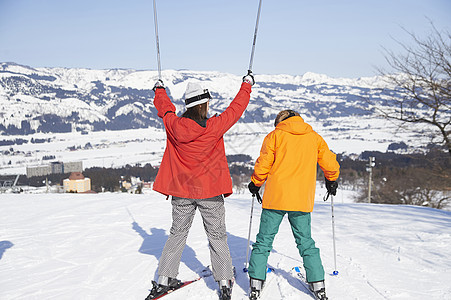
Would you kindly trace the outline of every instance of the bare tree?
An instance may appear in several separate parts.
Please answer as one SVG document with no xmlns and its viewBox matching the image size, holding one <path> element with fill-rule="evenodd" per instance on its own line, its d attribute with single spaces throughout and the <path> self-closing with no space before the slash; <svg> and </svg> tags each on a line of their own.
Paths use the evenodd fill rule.
<svg viewBox="0 0 451 300">
<path fill-rule="evenodd" d="M 451 194 L 449 189 L 446 184 L 450 182 L 443 179 L 442 174 L 437 174 L 437 176 L 433 176 L 429 169 L 418 167 L 399 168 L 385 167 L 379 170 L 375 175 L 373 188 L 374 192 L 371 201 L 372 203 L 399 204 L 423 206 L 440 209 L 446 208 L 451 201 Z M 367 202 L 368 186 L 364 183 L 360 192 L 356 198 L 357 202 Z"/>
<path fill-rule="evenodd" d="M 413 46 L 397 41 L 402 47 L 405 53 L 397 54 L 390 50 L 384 49 L 386 61 L 396 74 L 390 73 L 382 69 L 378 69 L 380 75 L 384 76 L 404 97 L 391 98 L 384 106 L 374 108 L 386 118 L 399 121 L 405 125 L 409 125 L 409 129 L 413 129 L 412 123 L 422 125 L 423 130 L 433 130 L 432 142 L 445 146 L 451 156 L 450 130 L 451 118 L 451 35 L 448 31 L 440 33 L 431 22 L 432 32 L 427 38 L 420 38 L 415 34 L 405 30 L 413 42 Z"/>
</svg>

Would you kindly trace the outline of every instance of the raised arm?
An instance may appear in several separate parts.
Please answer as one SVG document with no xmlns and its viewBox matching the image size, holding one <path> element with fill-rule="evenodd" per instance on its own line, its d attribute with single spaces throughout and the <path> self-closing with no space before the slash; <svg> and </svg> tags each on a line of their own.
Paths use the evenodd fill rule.
<svg viewBox="0 0 451 300">
<path fill-rule="evenodd" d="M 246 108 L 249 103 L 250 95 L 252 86 L 255 82 L 252 73 L 248 73 L 247 75 L 243 77 L 243 82 L 238 93 L 237 94 L 234 99 L 224 112 L 219 115 L 218 117 L 212 118 L 212 122 L 216 122 L 215 127 L 217 131 L 218 136 L 222 136 L 226 132 L 237 122 L 242 115 Z"/>
<path fill-rule="evenodd" d="M 172 103 L 169 97 L 168 97 L 162 81 L 159 79 L 155 85 L 153 89 L 155 93 L 154 104 L 154 105 L 158 112 L 158 117 L 163 118 L 166 114 L 170 112 L 175 113 L 176 109 L 174 105 Z"/>
</svg>

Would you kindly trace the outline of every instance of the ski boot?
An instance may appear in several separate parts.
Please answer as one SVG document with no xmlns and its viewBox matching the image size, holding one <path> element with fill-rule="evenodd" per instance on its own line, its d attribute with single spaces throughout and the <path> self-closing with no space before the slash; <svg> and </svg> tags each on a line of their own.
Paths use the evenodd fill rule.
<svg viewBox="0 0 451 300">
<path fill-rule="evenodd" d="M 182 285 L 182 281 L 175 279 L 177 278 L 172 278 L 164 276 L 159 276 L 158 281 L 159 282 L 152 281 L 153 286 L 151 290 L 149 295 L 145 298 L 145 300 L 149 300 L 154 299 L 160 296 L 169 291 L 174 290 L 178 288 Z"/>
<path fill-rule="evenodd" d="M 325 289 L 325 285 L 324 280 L 321 281 L 308 283 L 311 290 L 315 295 L 317 299 L 323 300 L 327 300 L 328 299 L 326 295 Z"/>
<path fill-rule="evenodd" d="M 264 280 L 254 279 L 255 278 L 250 278 L 250 292 L 249 299 L 251 300 L 255 300 L 259 298 L 264 284 Z"/>
<path fill-rule="evenodd" d="M 231 300 L 232 290 L 233 284 L 233 280 L 221 280 L 219 281 L 218 282 L 219 288 L 219 292 L 220 296 L 219 299 L 222 300 Z"/>
</svg>

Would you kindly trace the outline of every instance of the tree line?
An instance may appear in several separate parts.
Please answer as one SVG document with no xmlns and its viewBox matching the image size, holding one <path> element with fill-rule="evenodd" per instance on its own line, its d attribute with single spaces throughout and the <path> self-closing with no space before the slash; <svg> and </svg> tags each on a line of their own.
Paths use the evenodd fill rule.
<svg viewBox="0 0 451 300">
<path fill-rule="evenodd" d="M 340 165 L 339 189 L 352 189 L 358 192 L 356 202 L 368 202 L 368 185 L 369 173 L 367 169 L 369 157 L 375 157 L 375 166 L 372 173 L 372 186 L 371 203 L 400 204 L 418 205 L 442 209 L 451 201 L 451 166 L 447 152 L 431 148 L 427 153 L 399 154 L 392 152 L 366 151 L 361 153 L 358 157 L 340 154 L 336 155 Z M 98 167 L 88 168 L 83 171 L 84 176 L 91 179 L 92 190 L 98 192 L 107 191 L 114 192 L 120 190 L 119 180 L 130 180 L 131 176 L 138 177 L 142 180 L 148 182 L 154 181 L 159 169 L 147 163 L 143 166 L 137 164 L 116 168 L 104 168 Z M 249 155 L 240 154 L 227 156 L 231 176 L 235 192 L 247 192 L 247 185 L 253 172 L 253 166 L 255 162 Z M 28 178 L 24 175 L 19 178 L 18 185 L 44 186 L 47 180 L 53 185 L 58 184 L 62 185 L 64 179 L 68 178 L 70 174 L 53 174 L 46 176 L 40 176 Z M 324 182 L 324 175 L 318 166 L 318 182 Z M 12 179 L 12 176 L 0 176 L 0 180 Z"/>
<path fill-rule="evenodd" d="M 340 183 L 345 186 L 353 188 L 358 191 L 356 202 L 364 202 L 392 204 L 400 204 L 417 205 L 441 209 L 445 207 L 450 203 L 451 197 L 451 166 L 448 154 L 444 151 L 433 149 L 424 154 L 397 154 L 388 152 L 384 153 L 375 151 L 366 151 L 361 154 L 358 159 L 351 159 L 348 157 L 339 157 L 341 168 Z M 375 165 L 372 171 L 372 190 L 370 199 L 368 199 L 369 181 L 369 176 L 368 167 L 369 157 L 375 157 Z"/>
</svg>

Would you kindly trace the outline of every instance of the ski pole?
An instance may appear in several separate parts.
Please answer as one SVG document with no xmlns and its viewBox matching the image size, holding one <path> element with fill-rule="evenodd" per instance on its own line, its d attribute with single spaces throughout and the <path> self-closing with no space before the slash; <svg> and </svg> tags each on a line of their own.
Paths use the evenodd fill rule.
<svg viewBox="0 0 451 300">
<path fill-rule="evenodd" d="M 338 275 L 339 272 L 337 270 L 336 253 L 335 235 L 335 230 L 334 213 L 334 208 L 333 195 L 329 195 L 331 196 L 331 206 L 332 222 L 332 226 L 333 242 L 334 260 L 334 268 L 333 275 Z"/>
<path fill-rule="evenodd" d="M 252 71 L 253 61 L 255 49 L 257 35 L 259 22 L 261 9 L 262 0 L 260 0 L 259 3 L 257 16 L 255 28 L 252 48 L 250 62 L 248 71 Z"/>
<path fill-rule="evenodd" d="M 243 267 L 243 272 L 247 272 L 248 270 L 249 257 L 250 239 L 251 232 L 252 220 L 254 204 L 255 195 L 252 195 L 252 200 L 250 216 L 250 220 L 248 233 L 248 237 L 246 255 L 246 263 L 244 269 Z"/>
<path fill-rule="evenodd" d="M 157 57 L 158 67 L 158 74 L 160 80 L 161 78 L 161 71 L 160 52 L 159 42 L 158 29 L 157 15 L 156 8 L 156 0 L 153 1 L 154 15 L 155 32 L 156 42 Z"/>
</svg>

